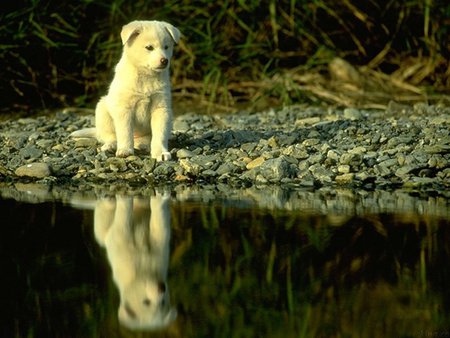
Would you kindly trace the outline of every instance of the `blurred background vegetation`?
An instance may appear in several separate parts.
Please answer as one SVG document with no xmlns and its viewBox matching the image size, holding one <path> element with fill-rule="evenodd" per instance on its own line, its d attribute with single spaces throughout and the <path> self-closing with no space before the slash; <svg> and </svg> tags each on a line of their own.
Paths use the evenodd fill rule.
<svg viewBox="0 0 450 338">
<path fill-rule="evenodd" d="M 373 107 L 383 107 L 391 98 L 400 101 L 449 101 L 450 75 L 449 63 L 450 55 L 450 3 L 446 0 L 369 0 L 365 1 L 349 0 L 336 1 L 326 0 L 224 0 L 220 1 L 198 0 L 158 0 L 150 1 L 98 0 L 62 1 L 40 0 L 8 1 L 2 3 L 0 18 L 0 54 L 3 64 L 0 69 L 2 101 L 1 111 L 40 110 L 66 106 L 93 107 L 99 96 L 104 94 L 111 79 L 114 66 L 121 54 L 120 31 L 123 25 L 134 19 L 163 20 L 170 22 L 179 28 L 184 36 L 176 52 L 172 70 L 174 101 L 201 103 L 216 110 L 231 110 L 243 104 L 256 108 L 302 102 Z"/>
</svg>

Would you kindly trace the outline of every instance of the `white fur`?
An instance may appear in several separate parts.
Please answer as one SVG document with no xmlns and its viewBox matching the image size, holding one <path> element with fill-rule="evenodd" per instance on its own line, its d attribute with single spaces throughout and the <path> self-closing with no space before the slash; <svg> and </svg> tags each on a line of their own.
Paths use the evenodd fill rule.
<svg viewBox="0 0 450 338">
<path fill-rule="evenodd" d="M 121 36 L 123 47 L 123 53 L 115 69 L 115 74 L 107 94 L 100 99 L 96 107 L 95 116 L 96 120 L 95 137 L 103 144 L 102 150 L 107 151 L 116 149 L 116 157 L 126 157 L 133 154 L 135 149 L 150 151 L 152 157 L 158 160 L 169 160 L 171 156 L 168 150 L 168 142 L 172 125 L 172 116 L 171 93 L 169 73 L 170 60 L 172 56 L 174 44 L 180 40 L 180 31 L 169 23 L 158 21 L 134 21 L 122 27 Z M 93 128 L 72 133 L 71 137 L 92 137 L 94 133 Z"/>
<path fill-rule="evenodd" d="M 119 289 L 120 297 L 120 303 L 118 314 L 121 323 L 131 329 L 156 329 L 166 327 L 176 318 L 177 314 L 176 310 L 170 306 L 169 291 L 167 284 L 167 272 L 169 260 L 170 214 L 168 203 L 168 196 L 157 195 L 149 199 L 145 198 L 117 196 L 116 199 L 107 199 L 99 201 L 95 208 L 94 222 L 96 239 L 102 245 L 106 247 L 108 259 L 111 266 L 115 283 Z"/>
</svg>

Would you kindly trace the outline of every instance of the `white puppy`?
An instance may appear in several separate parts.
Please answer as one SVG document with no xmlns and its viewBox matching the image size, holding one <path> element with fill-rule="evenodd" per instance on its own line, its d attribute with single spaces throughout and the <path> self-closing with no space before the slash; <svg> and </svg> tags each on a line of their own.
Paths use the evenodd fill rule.
<svg viewBox="0 0 450 338">
<path fill-rule="evenodd" d="M 180 31 L 169 23 L 158 21 L 134 21 L 122 27 L 121 36 L 123 47 L 123 53 L 115 69 L 115 74 L 107 95 L 102 97 L 97 104 L 95 113 L 96 123 L 96 128 L 85 129 L 72 133 L 71 137 L 95 137 L 103 144 L 102 150 L 106 151 L 116 149 L 116 157 L 126 157 L 133 154 L 134 148 L 148 151 L 151 147 L 151 156 L 159 160 L 169 160 L 171 156 L 168 150 L 168 141 L 171 131 L 172 117 L 171 94 L 169 68 L 174 46 L 180 40 Z"/>
</svg>

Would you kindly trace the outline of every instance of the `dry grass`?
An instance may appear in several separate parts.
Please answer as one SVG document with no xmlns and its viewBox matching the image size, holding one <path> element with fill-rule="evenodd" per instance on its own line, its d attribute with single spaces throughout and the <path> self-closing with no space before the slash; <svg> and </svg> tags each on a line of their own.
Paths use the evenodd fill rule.
<svg viewBox="0 0 450 338">
<path fill-rule="evenodd" d="M 240 81 L 229 83 L 222 89 L 224 93 L 221 98 L 226 99 L 224 103 L 219 103 L 212 99 L 218 95 L 209 96 L 202 91 L 204 83 L 189 80 L 185 80 L 175 86 L 175 98 L 180 99 L 188 98 L 203 105 L 203 109 L 210 111 L 233 111 L 243 101 L 248 109 L 262 108 L 270 104 L 275 104 L 291 103 L 292 98 L 302 97 L 298 100 L 307 101 L 314 104 L 324 104 L 338 106 L 381 109 L 385 109 L 391 101 L 408 104 L 419 102 L 428 102 L 450 104 L 450 95 L 446 93 L 444 88 L 428 88 L 422 85 L 420 78 L 429 76 L 434 67 L 430 67 L 426 59 L 406 61 L 395 73 L 387 74 L 367 66 L 356 67 L 338 57 L 331 60 L 329 65 L 306 70 L 296 69 L 282 70 L 270 77 L 264 77 L 256 81 Z M 441 59 L 439 63 L 445 63 L 446 60 Z"/>
</svg>

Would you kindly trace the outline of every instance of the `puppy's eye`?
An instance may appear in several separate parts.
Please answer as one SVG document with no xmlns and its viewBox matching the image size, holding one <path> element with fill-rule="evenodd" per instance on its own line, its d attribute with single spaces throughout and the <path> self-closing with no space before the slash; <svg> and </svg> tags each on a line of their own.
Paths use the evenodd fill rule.
<svg viewBox="0 0 450 338">
<path fill-rule="evenodd" d="M 164 48 L 166 50 L 169 48 L 168 45 L 165 45 Z"/>
<path fill-rule="evenodd" d="M 145 299 L 144 298 L 143 303 L 145 306 L 150 306 L 151 304 L 151 300 L 149 299 Z"/>
<path fill-rule="evenodd" d="M 152 51 L 154 50 L 154 47 L 151 45 L 149 45 L 145 47 L 147 50 Z"/>
</svg>

